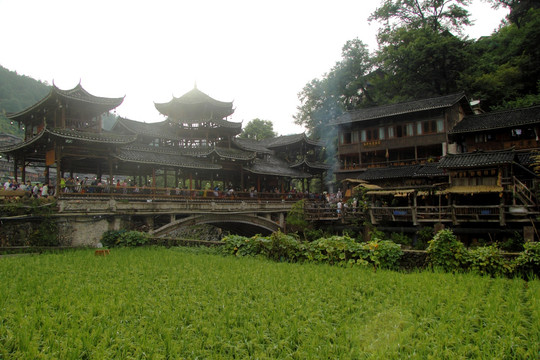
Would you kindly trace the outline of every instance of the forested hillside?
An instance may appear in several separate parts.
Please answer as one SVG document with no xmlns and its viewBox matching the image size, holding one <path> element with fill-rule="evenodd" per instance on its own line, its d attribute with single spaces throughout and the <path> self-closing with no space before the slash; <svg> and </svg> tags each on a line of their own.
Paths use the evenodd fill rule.
<svg viewBox="0 0 540 360">
<path fill-rule="evenodd" d="M 10 121 L 4 116 L 8 113 L 14 113 L 20 111 L 42 99 L 48 93 L 50 86 L 46 83 L 39 81 L 27 76 L 20 75 L 1 66 L 0 67 L 0 133 L 6 133 L 18 136 L 22 136 L 23 132 L 15 125 L 10 124 Z"/>
</svg>

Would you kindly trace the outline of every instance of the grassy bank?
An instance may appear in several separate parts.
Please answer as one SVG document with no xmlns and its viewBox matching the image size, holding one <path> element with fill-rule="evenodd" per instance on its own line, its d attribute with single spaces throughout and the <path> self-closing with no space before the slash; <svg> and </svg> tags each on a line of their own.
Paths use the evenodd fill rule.
<svg viewBox="0 0 540 360">
<path fill-rule="evenodd" d="M 109 257 L 97 257 L 89 250 L 34 256 L 0 258 L 0 358 L 34 359 L 109 358 L 288 358 L 295 359 L 338 358 L 342 359 L 371 358 L 537 358 L 540 350 L 540 282 L 435 273 L 404 274 L 360 268 L 347 269 L 322 265 L 275 263 L 251 258 L 238 258 L 196 253 L 186 249 L 140 248 L 112 250 Z"/>
</svg>

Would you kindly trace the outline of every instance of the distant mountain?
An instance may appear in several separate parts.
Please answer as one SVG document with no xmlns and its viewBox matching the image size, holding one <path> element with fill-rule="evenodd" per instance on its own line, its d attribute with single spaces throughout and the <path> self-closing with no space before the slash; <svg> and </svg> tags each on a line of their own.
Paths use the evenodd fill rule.
<svg viewBox="0 0 540 360">
<path fill-rule="evenodd" d="M 11 124 L 9 120 L 4 116 L 8 113 L 13 113 L 18 112 L 34 104 L 43 98 L 50 91 L 50 85 L 27 76 L 17 74 L 17 72 L 12 71 L 0 66 L 0 133 L 5 133 L 23 137 L 23 131 L 18 128 L 17 124 Z"/>
</svg>

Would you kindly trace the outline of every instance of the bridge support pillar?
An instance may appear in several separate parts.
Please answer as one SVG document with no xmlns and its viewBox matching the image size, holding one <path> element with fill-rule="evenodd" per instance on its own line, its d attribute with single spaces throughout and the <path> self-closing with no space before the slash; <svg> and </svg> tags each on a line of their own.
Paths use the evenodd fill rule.
<svg viewBox="0 0 540 360">
<path fill-rule="evenodd" d="M 286 227 L 285 226 L 285 214 L 283 213 L 279 213 L 279 226 L 282 228 Z"/>
<path fill-rule="evenodd" d="M 154 228 L 154 217 L 152 216 L 146 216 L 144 220 L 145 221 L 145 225 L 151 230 L 155 229 Z"/>
</svg>

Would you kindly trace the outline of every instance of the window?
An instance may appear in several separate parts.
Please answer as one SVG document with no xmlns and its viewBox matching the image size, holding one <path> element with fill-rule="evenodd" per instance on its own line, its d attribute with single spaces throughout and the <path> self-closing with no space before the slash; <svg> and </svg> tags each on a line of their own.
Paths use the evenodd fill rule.
<svg viewBox="0 0 540 360">
<path fill-rule="evenodd" d="M 437 133 L 441 133 L 444 132 L 444 123 L 443 119 L 438 119 L 436 122 L 436 131 Z"/>
<path fill-rule="evenodd" d="M 417 124 L 417 134 L 420 135 L 423 133 L 423 124 L 425 123 L 419 122 Z"/>
<path fill-rule="evenodd" d="M 388 138 L 390 139 L 394 138 L 394 127 L 388 127 Z"/>
<path fill-rule="evenodd" d="M 358 143 L 358 131 L 354 131 L 350 134 L 352 134 L 351 138 L 351 142 L 354 143 Z"/>
<path fill-rule="evenodd" d="M 385 140 L 385 129 L 384 127 L 380 127 L 379 130 L 379 139 L 383 140 L 384 138 Z"/>
<path fill-rule="evenodd" d="M 361 141 L 363 142 L 367 141 L 367 134 L 366 130 L 361 130 Z"/>
<path fill-rule="evenodd" d="M 414 127 L 412 123 L 408 123 L 410 124 L 406 124 L 405 127 L 406 130 L 404 136 L 413 136 L 414 134 L 413 127 L 414 129 Z"/>
</svg>

